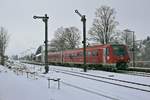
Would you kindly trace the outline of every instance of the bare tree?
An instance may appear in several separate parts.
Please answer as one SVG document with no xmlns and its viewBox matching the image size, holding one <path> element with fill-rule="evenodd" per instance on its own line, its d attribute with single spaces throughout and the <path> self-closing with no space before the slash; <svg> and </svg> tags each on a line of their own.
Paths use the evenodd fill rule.
<svg viewBox="0 0 150 100">
<path fill-rule="evenodd" d="M 55 31 L 55 35 L 53 40 L 51 41 L 50 46 L 51 47 L 50 50 L 53 51 L 59 51 L 69 49 L 73 49 L 78 47 L 80 43 L 80 33 L 79 29 L 75 28 L 77 27 L 73 27 L 65 28 L 61 27 L 59 28 Z"/>
<path fill-rule="evenodd" d="M 78 29 L 75 27 L 71 27 L 69 28 L 65 28 L 65 32 L 64 37 L 65 42 L 68 46 L 68 49 L 73 49 L 79 47 L 80 41 L 80 37 L 81 39 L 80 34 L 79 29 Z"/>
<path fill-rule="evenodd" d="M 111 43 L 120 44 L 125 44 L 124 37 L 122 36 L 123 34 L 123 32 L 118 30 L 119 31 L 115 31 L 115 33 L 112 33 L 110 39 Z"/>
<path fill-rule="evenodd" d="M 1 64 L 4 65 L 4 59 L 5 51 L 8 45 L 8 36 L 7 32 L 4 27 L 0 27 L 0 59 L 1 57 L 0 61 L 1 59 Z"/>
<path fill-rule="evenodd" d="M 90 37 L 94 38 L 96 41 L 101 43 L 102 44 L 106 44 L 110 42 L 110 38 L 111 38 L 113 33 L 115 33 L 114 31 L 116 27 L 118 24 L 117 20 L 116 22 L 115 19 L 115 14 L 116 14 L 115 10 L 111 8 L 108 6 L 101 6 L 100 8 L 96 9 L 95 16 L 96 18 L 94 19 L 92 28 L 90 29 L 88 33 L 90 34 Z"/>
<path fill-rule="evenodd" d="M 64 42 L 64 37 L 63 37 L 65 33 L 65 31 L 63 27 L 61 27 L 57 29 L 54 34 L 55 34 L 54 37 L 55 38 L 51 40 L 50 45 L 50 51 L 60 51 L 65 49 L 66 47 L 65 40 Z"/>
<path fill-rule="evenodd" d="M 131 30 L 127 29 L 122 31 L 119 30 L 115 31 L 115 34 L 112 34 L 110 38 L 110 41 L 113 43 L 120 44 L 124 44 L 130 46 L 132 46 L 133 42 L 132 38 L 133 40 L 133 33 L 129 31 Z"/>
<path fill-rule="evenodd" d="M 60 51 L 65 50 L 66 46 L 64 41 L 61 37 L 60 39 L 52 39 L 49 46 L 49 51 Z"/>
</svg>

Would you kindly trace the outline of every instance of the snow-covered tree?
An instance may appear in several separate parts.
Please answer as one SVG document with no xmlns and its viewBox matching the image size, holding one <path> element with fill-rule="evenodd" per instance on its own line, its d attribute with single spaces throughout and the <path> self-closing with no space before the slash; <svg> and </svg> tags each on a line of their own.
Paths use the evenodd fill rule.
<svg viewBox="0 0 150 100">
<path fill-rule="evenodd" d="M 59 51 L 69 49 L 73 49 L 79 47 L 80 42 L 80 38 L 81 38 L 79 29 L 75 28 L 77 27 L 73 27 L 65 28 L 61 27 L 57 29 L 54 34 L 55 34 L 54 39 L 52 39 L 50 45 L 51 49 L 49 50 L 54 51 Z"/>
<path fill-rule="evenodd" d="M 8 45 L 8 40 L 9 38 L 7 32 L 4 27 L 0 27 L 0 62 L 3 66 L 4 64 L 4 56 L 5 58 L 4 54 L 5 56 L 5 51 Z"/>
</svg>

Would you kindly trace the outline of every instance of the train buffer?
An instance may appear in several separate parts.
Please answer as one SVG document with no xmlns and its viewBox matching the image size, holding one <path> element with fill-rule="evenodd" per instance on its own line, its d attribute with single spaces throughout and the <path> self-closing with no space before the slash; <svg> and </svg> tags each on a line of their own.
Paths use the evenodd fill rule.
<svg viewBox="0 0 150 100">
<path fill-rule="evenodd" d="M 48 88 L 50 88 L 50 82 L 52 81 L 57 82 L 57 89 L 60 89 L 60 78 L 47 78 L 48 82 Z"/>
</svg>

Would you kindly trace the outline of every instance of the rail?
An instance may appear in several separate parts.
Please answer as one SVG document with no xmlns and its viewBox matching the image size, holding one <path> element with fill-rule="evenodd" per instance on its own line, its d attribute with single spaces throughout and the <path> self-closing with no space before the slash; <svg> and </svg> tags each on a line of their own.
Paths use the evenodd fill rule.
<svg viewBox="0 0 150 100">
<path fill-rule="evenodd" d="M 146 92 L 150 92 L 150 90 L 140 88 L 136 87 L 128 86 L 130 85 L 125 85 L 117 83 L 107 81 L 95 78 L 88 77 L 88 74 L 81 73 L 79 72 L 75 72 L 66 70 L 62 70 L 58 69 L 56 70 L 55 68 L 55 70 L 60 72 L 66 74 L 70 75 L 84 78 L 96 81 L 105 83 L 119 86 L 128 88 L 142 91 Z M 127 81 L 122 80 L 114 79 L 104 77 L 100 77 L 99 75 L 99 78 L 107 79 L 112 80 L 119 81 L 132 84 L 140 85 L 146 87 L 150 87 L 150 85 L 146 84 L 139 83 Z M 87 76 L 82 76 L 85 75 Z M 92 77 L 94 77 L 93 75 Z"/>
</svg>

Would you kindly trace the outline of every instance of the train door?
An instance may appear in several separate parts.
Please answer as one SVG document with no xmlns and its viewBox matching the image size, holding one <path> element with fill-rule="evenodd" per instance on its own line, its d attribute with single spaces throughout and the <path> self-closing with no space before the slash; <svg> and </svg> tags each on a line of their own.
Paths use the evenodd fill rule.
<svg viewBox="0 0 150 100">
<path fill-rule="evenodd" d="M 103 48 L 103 62 L 105 65 L 106 61 L 106 48 Z"/>
<path fill-rule="evenodd" d="M 103 63 L 108 63 L 109 57 L 109 48 L 103 48 Z"/>
</svg>

